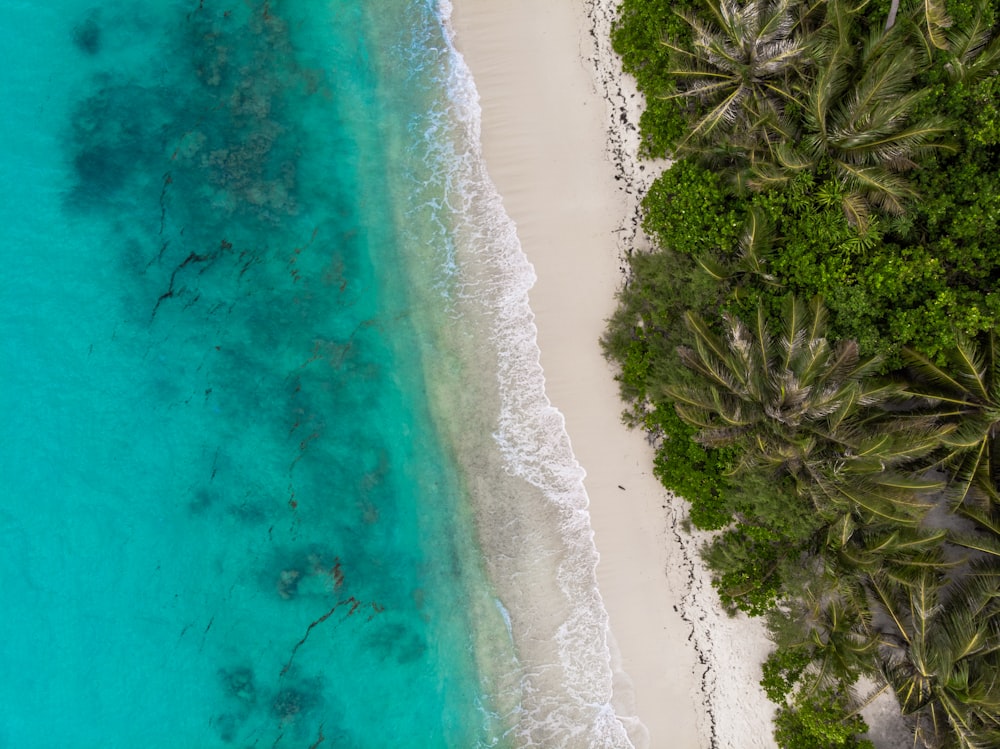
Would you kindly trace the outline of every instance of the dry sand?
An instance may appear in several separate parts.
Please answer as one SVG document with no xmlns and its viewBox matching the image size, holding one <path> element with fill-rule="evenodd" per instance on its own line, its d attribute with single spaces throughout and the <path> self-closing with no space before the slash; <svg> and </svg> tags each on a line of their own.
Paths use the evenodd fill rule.
<svg viewBox="0 0 1000 749">
<path fill-rule="evenodd" d="M 638 167 L 633 157 L 637 98 L 621 75 L 606 39 L 614 0 L 454 0 L 453 22 L 458 47 L 471 67 L 481 99 L 484 156 L 538 279 L 530 294 L 549 399 L 564 415 L 576 457 L 584 467 L 596 546 L 602 558 L 596 572 L 616 648 L 615 708 L 638 748 L 773 747 L 770 722 L 773 709 L 758 686 L 759 663 L 770 647 L 757 623 L 723 615 L 695 551 L 698 542 L 679 531 L 685 503 L 668 495 L 652 475 L 652 450 L 641 433 L 627 431 L 620 421 L 621 406 L 612 370 L 600 354 L 598 340 L 614 307 L 623 250 L 644 240 L 635 228 L 635 195 L 651 170 Z"/>
</svg>

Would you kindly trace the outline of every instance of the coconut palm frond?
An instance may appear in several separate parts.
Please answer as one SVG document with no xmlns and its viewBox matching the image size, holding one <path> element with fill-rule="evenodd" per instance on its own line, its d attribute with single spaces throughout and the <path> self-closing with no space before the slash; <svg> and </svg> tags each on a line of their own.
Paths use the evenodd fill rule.
<svg viewBox="0 0 1000 749">
<path fill-rule="evenodd" d="M 880 554 L 884 557 L 897 557 L 914 553 L 923 554 L 932 552 L 940 547 L 940 542 L 946 537 L 947 532 L 943 530 L 933 532 L 911 531 L 900 529 L 894 529 L 890 531 L 882 529 L 877 529 L 863 534 L 865 548 L 868 552 Z"/>
<path fill-rule="evenodd" d="M 827 493 L 836 505 L 861 511 L 862 516 L 868 515 L 868 522 L 889 522 L 904 527 L 916 527 L 922 515 L 927 508 L 926 503 L 904 500 L 902 494 L 890 491 L 873 483 L 859 479 L 854 481 L 837 480 L 828 485 L 834 491 Z"/>
<path fill-rule="evenodd" d="M 771 163 L 759 162 L 751 165 L 745 174 L 744 181 L 747 188 L 758 192 L 786 184 L 793 178 L 793 172 Z"/>
<path fill-rule="evenodd" d="M 784 298 L 782 303 L 781 326 L 776 340 L 781 356 L 777 367 L 780 371 L 789 370 L 796 349 L 802 345 L 808 334 L 802 325 L 807 318 L 807 312 L 804 304 L 796 296 L 789 295 Z"/>
<path fill-rule="evenodd" d="M 740 438 L 740 466 L 765 468 L 791 477 L 823 516 L 840 517 L 846 511 L 914 526 L 927 507 L 920 494 L 934 483 L 896 475 L 885 468 L 910 463 L 936 445 L 917 421 L 904 438 L 890 435 L 891 421 L 869 418 L 866 413 L 899 393 L 899 385 L 874 381 L 876 369 L 858 357 L 856 346 L 843 343 L 833 346 L 825 339 L 826 311 L 819 298 L 807 305 L 789 295 L 778 320 L 769 322 L 761 307 L 749 325 L 731 315 L 723 318 L 724 335 L 713 332 L 701 317 L 689 313 L 687 321 L 694 338 L 693 347 L 678 349 L 684 364 L 702 380 L 690 391 L 680 388 L 667 390 L 681 418 L 699 430 L 699 442 Z M 765 227 L 750 221 L 742 240 L 744 246 L 756 246 Z"/>
<path fill-rule="evenodd" d="M 768 257 L 774 240 L 773 229 L 766 220 L 763 212 L 755 207 L 749 211 L 740 236 L 737 242 L 737 256 L 727 262 L 706 254 L 696 257 L 696 262 L 709 277 L 718 282 L 728 282 L 734 286 L 732 293 L 737 296 L 749 281 L 755 281 L 771 286 L 780 286 L 775 276 L 767 270 Z"/>
<path fill-rule="evenodd" d="M 890 115 L 902 109 L 904 105 L 898 99 L 912 92 L 912 82 L 915 66 L 912 56 L 906 48 L 892 53 L 879 55 L 870 51 L 871 45 L 863 52 L 858 64 L 863 72 L 861 77 L 852 85 L 839 110 L 840 118 L 848 128 L 855 127 L 861 121 L 882 109 L 889 109 Z"/>
<path fill-rule="evenodd" d="M 842 98 L 849 81 L 850 67 L 847 58 L 849 50 L 837 50 L 824 60 L 810 89 L 804 108 L 804 123 L 808 132 L 817 134 L 821 141 L 825 140 L 831 111 Z"/>
<path fill-rule="evenodd" d="M 828 526 L 827 531 L 827 544 L 836 548 L 841 549 L 845 548 L 853 536 L 858 527 L 853 515 L 849 512 L 846 512 L 836 521 Z"/>
<path fill-rule="evenodd" d="M 680 402 L 675 402 L 674 407 L 677 414 L 681 418 L 688 424 L 693 426 L 701 432 L 707 430 L 715 429 L 715 422 L 712 418 L 712 412 L 701 409 L 689 407 Z"/>
<path fill-rule="evenodd" d="M 953 26 L 947 30 L 948 47 L 956 59 L 964 63 L 970 62 L 986 49 L 993 35 L 982 3 L 978 3 L 974 16 L 963 26 Z"/>
<path fill-rule="evenodd" d="M 983 454 L 988 443 L 983 444 L 963 451 L 956 450 L 946 455 L 941 463 L 951 470 L 951 480 L 946 489 L 946 498 L 952 511 L 968 515 L 971 507 L 985 499 L 986 503 L 1000 501 L 1000 496 L 990 474 L 988 458 Z"/>
<path fill-rule="evenodd" d="M 837 134 L 836 145 L 842 159 L 863 164 L 888 164 L 894 167 L 894 171 L 911 168 L 914 163 L 913 159 L 925 156 L 935 151 L 955 151 L 955 145 L 943 139 L 953 130 L 953 122 L 943 117 L 933 117 L 900 129 L 894 129 L 895 124 L 891 122 L 881 129 L 873 127 L 862 133 Z"/>
<path fill-rule="evenodd" d="M 952 22 L 946 11 L 944 0 L 923 0 L 923 18 L 927 37 L 937 49 L 944 50 L 949 49 L 948 38 L 946 30 L 952 26 Z"/>
<path fill-rule="evenodd" d="M 685 142 L 696 136 L 705 136 L 724 123 L 732 123 L 735 119 L 738 106 L 745 93 L 742 87 L 738 87 L 729 94 L 704 116 L 700 118 L 684 139 Z"/>
<path fill-rule="evenodd" d="M 839 160 L 836 164 L 836 170 L 843 183 L 845 191 L 845 212 L 850 220 L 853 215 L 865 213 L 860 200 L 877 206 L 887 213 L 898 215 L 904 212 L 905 201 L 918 197 L 916 193 L 904 178 L 880 166 L 857 166 Z M 863 225 L 867 227 L 867 221 Z"/>
<path fill-rule="evenodd" d="M 744 381 L 737 379 L 742 373 L 734 372 L 728 361 L 715 356 L 697 341 L 695 349 L 684 347 L 678 348 L 678 355 L 686 366 L 711 382 L 717 387 L 738 392 L 745 390 Z"/>
<path fill-rule="evenodd" d="M 996 557 L 1000 557 L 1000 536 L 985 533 L 953 532 L 949 537 L 950 541 L 959 546 L 973 550 Z"/>
<path fill-rule="evenodd" d="M 740 264 L 746 271 L 769 281 L 774 279 L 765 272 L 766 262 L 774 241 L 774 230 L 761 208 L 752 207 L 747 216 L 737 247 Z"/>
<path fill-rule="evenodd" d="M 955 330 L 955 344 L 949 359 L 956 368 L 958 378 L 965 390 L 984 404 L 989 404 L 992 399 L 992 390 L 990 379 L 995 377 L 998 373 L 995 367 L 987 368 L 985 355 L 969 338 L 960 331 Z"/>
<path fill-rule="evenodd" d="M 899 586 L 888 579 L 883 572 L 871 576 L 869 582 L 875 603 L 881 611 L 886 615 L 893 625 L 891 630 L 887 633 L 899 638 L 905 643 L 910 644 L 909 626 L 907 626 L 908 616 L 898 591 Z"/>
<path fill-rule="evenodd" d="M 868 230 L 870 216 L 869 205 L 862 195 L 855 193 L 846 193 L 842 200 L 842 206 L 844 214 L 849 224 L 856 227 L 860 233 Z"/>
<path fill-rule="evenodd" d="M 759 22 L 759 37 L 764 40 L 787 39 L 797 24 L 792 12 L 797 7 L 797 3 L 792 0 L 778 0 L 766 6 Z"/>
<path fill-rule="evenodd" d="M 939 398 L 949 391 L 956 393 L 964 393 L 966 389 L 949 370 L 937 364 L 925 355 L 918 351 L 909 347 L 904 347 L 901 351 L 904 361 L 911 367 L 911 371 L 919 380 L 907 387 L 907 392 L 926 398 Z M 933 395 L 929 392 L 920 392 L 919 382 L 926 381 L 940 389 L 940 396 L 936 390 Z M 948 401 L 962 404 L 971 403 L 964 396 L 948 398 Z"/>
<path fill-rule="evenodd" d="M 715 402 L 711 392 L 701 388 L 696 388 L 688 386 L 666 386 L 663 394 L 676 405 L 680 405 L 692 409 L 692 413 L 699 412 L 709 413 L 715 409 Z"/>
<path fill-rule="evenodd" d="M 875 367 L 870 367 L 872 359 L 862 360 L 860 356 L 857 342 L 852 340 L 841 340 L 831 349 L 831 356 L 823 380 L 838 381 L 849 381 L 856 390 L 859 398 L 867 399 L 866 405 L 870 405 L 870 394 L 882 389 L 882 387 L 875 386 L 866 386 L 862 388 L 858 383 L 859 378 Z"/>
<path fill-rule="evenodd" d="M 724 265 L 708 255 L 700 255 L 696 257 L 696 261 L 701 268 L 714 280 L 720 282 L 728 280 L 733 276 L 728 266 Z"/>
<path fill-rule="evenodd" d="M 689 58 L 697 64 L 699 57 L 688 50 L 675 44 L 674 44 L 667 39 L 661 39 L 659 43 L 673 52 L 683 57 L 681 58 Z"/>
<path fill-rule="evenodd" d="M 707 350 L 720 360 L 725 361 L 730 354 L 723 342 L 700 316 L 688 310 L 685 314 L 685 323 L 687 328 L 695 337 L 699 353 L 703 350 Z"/>
<path fill-rule="evenodd" d="M 978 452 L 984 450 L 990 436 L 990 432 L 995 423 L 995 419 L 987 413 L 979 413 L 970 410 L 959 414 L 957 423 L 953 422 L 955 427 L 949 434 L 943 437 L 942 443 L 948 447 L 961 451 L 974 450 Z"/>
<path fill-rule="evenodd" d="M 814 167 L 816 163 L 815 159 L 810 157 L 796 148 L 794 144 L 787 142 L 778 143 L 773 152 L 774 157 L 780 167 L 786 171 L 795 172 Z"/>
<path fill-rule="evenodd" d="M 731 77 L 729 76 L 696 70 L 687 70 L 677 69 L 669 72 L 674 78 L 688 76 L 698 79 L 682 90 L 660 96 L 659 98 L 666 100 L 682 98 L 706 98 L 716 91 L 731 88 Z"/>
<path fill-rule="evenodd" d="M 946 364 L 937 364 L 920 353 L 907 349 L 902 352 L 908 367 L 906 393 L 917 398 L 944 423 L 952 424 L 954 428 L 941 439 L 943 451 L 937 463 L 950 472 L 951 480 L 946 493 L 953 508 L 965 512 L 971 503 L 1000 501 L 1000 490 L 994 434 L 1000 421 L 1000 373 L 995 356 L 995 338 L 991 333 L 981 347 L 960 332 L 955 333 L 955 346 L 946 353 Z"/>
<path fill-rule="evenodd" d="M 953 82 L 958 81 L 973 83 L 986 76 L 1000 65 L 1000 35 L 994 34 L 988 22 L 984 8 L 980 5 L 973 19 L 965 27 L 953 27 L 947 31 L 948 44 L 954 58 L 945 66 Z"/>
</svg>

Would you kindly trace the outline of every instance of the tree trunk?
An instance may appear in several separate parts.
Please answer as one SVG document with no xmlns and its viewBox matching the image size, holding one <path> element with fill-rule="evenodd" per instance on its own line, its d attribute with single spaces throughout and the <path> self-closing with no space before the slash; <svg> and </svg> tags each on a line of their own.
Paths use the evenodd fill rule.
<svg viewBox="0 0 1000 749">
<path fill-rule="evenodd" d="M 893 26 L 895 22 L 897 13 L 899 6 L 899 0 L 892 0 L 890 7 L 886 24 L 885 31 L 888 32 Z"/>
</svg>

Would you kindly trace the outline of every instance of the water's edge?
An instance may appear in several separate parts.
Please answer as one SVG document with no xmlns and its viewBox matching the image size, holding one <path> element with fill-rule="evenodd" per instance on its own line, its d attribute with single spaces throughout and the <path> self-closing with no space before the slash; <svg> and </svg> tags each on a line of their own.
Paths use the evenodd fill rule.
<svg viewBox="0 0 1000 749">
<path fill-rule="evenodd" d="M 599 557 L 593 538 L 583 469 L 574 456 L 562 414 L 552 405 L 546 393 L 536 327 L 527 294 L 535 281 L 535 272 L 519 241 L 515 224 L 506 213 L 481 152 L 481 111 L 473 77 L 455 44 L 451 0 L 439 0 L 440 12 L 448 33 L 454 72 L 449 88 L 468 153 L 459 173 L 461 214 L 469 218 L 455 227 L 459 263 L 470 292 L 463 297 L 472 316 L 481 320 L 496 362 L 498 397 L 497 423 L 490 429 L 503 457 L 501 464 L 487 465 L 482 458 L 486 451 L 460 450 L 460 461 L 477 474 L 470 484 L 488 571 L 511 618 L 513 635 L 522 662 L 521 692 L 528 697 L 519 729 L 524 739 L 548 746 L 629 747 L 634 746 L 613 706 L 613 676 L 608 619 L 595 576 Z M 512 504 L 506 492 L 497 497 L 497 487 L 516 478 L 523 482 L 519 503 Z M 511 586 L 510 580 L 531 579 L 531 586 Z"/>
</svg>

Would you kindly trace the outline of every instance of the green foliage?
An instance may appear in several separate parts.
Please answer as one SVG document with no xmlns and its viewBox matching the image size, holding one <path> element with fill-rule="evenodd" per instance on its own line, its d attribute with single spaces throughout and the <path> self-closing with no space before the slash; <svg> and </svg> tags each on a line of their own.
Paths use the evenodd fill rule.
<svg viewBox="0 0 1000 749">
<path fill-rule="evenodd" d="M 670 50 L 660 42 L 666 38 L 684 37 L 688 32 L 686 24 L 673 12 L 694 3 L 670 0 L 622 0 L 611 36 L 613 48 L 621 56 L 624 70 L 635 77 L 639 90 L 645 94 L 648 106 L 641 116 L 642 152 L 647 157 L 665 157 L 673 150 L 674 144 L 685 134 L 687 121 L 681 101 L 666 98 L 676 87 L 667 72 L 670 68 Z"/>
<path fill-rule="evenodd" d="M 681 159 L 654 182 L 643 202 L 645 213 L 643 226 L 647 233 L 657 236 L 661 245 L 679 253 L 692 255 L 718 248 L 725 252 L 731 251 L 739 234 L 743 219 L 737 208 L 738 203 L 728 192 L 718 175 L 699 166 L 693 160 Z"/>
<path fill-rule="evenodd" d="M 874 745 L 869 741 L 858 737 L 869 729 L 859 715 L 852 715 L 843 693 L 828 689 L 824 689 L 796 701 L 794 705 L 779 708 L 775 723 L 775 738 L 780 749 L 874 749 Z"/>
<path fill-rule="evenodd" d="M 668 158 L 673 152 L 676 144 L 687 131 L 687 120 L 682 103 L 678 100 L 666 97 L 672 90 L 664 89 L 663 95 L 651 97 L 640 117 L 640 129 L 642 136 L 640 147 L 641 155 L 650 158 Z"/>
<path fill-rule="evenodd" d="M 766 528 L 743 523 L 739 523 L 715 537 L 703 553 L 706 563 L 713 572 L 713 585 L 718 592 L 722 605 L 731 613 L 742 611 L 751 616 L 762 616 L 773 606 L 780 593 L 782 560 L 795 557 L 794 549 Z"/>
<path fill-rule="evenodd" d="M 803 673 L 811 661 L 810 655 L 803 650 L 779 647 L 772 651 L 762 666 L 762 678 L 760 682 L 770 700 L 779 705 L 784 704 L 787 697 L 793 692 Z"/>
<path fill-rule="evenodd" d="M 719 306 L 721 290 L 701 273 L 696 263 L 689 257 L 665 250 L 649 253 L 633 253 L 629 259 L 629 282 L 618 294 L 619 303 L 600 342 L 604 355 L 620 364 L 618 378 L 623 398 L 634 406 L 628 422 L 643 425 L 647 400 L 651 394 L 660 392 L 664 382 L 673 380 L 682 368 L 676 349 L 688 340 L 683 323 L 683 314 L 689 309 L 708 311 Z"/>
<path fill-rule="evenodd" d="M 646 392 L 651 366 L 654 359 L 653 353 L 650 349 L 644 328 L 637 328 L 631 336 L 623 342 L 625 355 L 621 358 L 622 364 L 618 377 L 623 394 L 630 400 L 644 402 L 646 398 Z"/>
<path fill-rule="evenodd" d="M 693 440 L 695 430 L 681 420 L 670 403 L 658 402 L 646 418 L 645 426 L 648 432 L 659 439 L 654 462 L 654 473 L 664 486 L 690 502 L 690 520 L 700 530 L 719 530 L 732 522 L 733 512 L 726 499 L 732 485 L 725 473 L 731 467 L 734 457 L 732 450 L 706 448 Z"/>
<path fill-rule="evenodd" d="M 618 10 L 618 16 L 613 26 L 611 39 L 614 50 L 622 59 L 624 70 L 635 77 L 641 86 L 664 76 L 669 67 L 669 50 L 660 43 L 665 38 L 683 35 L 687 28 L 685 23 L 674 13 L 674 9 L 684 7 L 691 3 L 670 0 L 623 0 Z"/>
<path fill-rule="evenodd" d="M 630 259 L 631 281 L 619 294 L 619 305 L 601 341 L 605 355 L 620 364 L 617 376 L 622 396 L 632 407 L 626 415 L 627 423 L 644 428 L 657 442 L 654 472 L 665 486 L 691 502 L 691 519 L 695 526 L 706 530 L 721 528 L 729 522 L 731 514 L 723 499 L 728 481 L 724 474 L 733 459 L 729 451 L 706 449 L 691 440 L 692 430 L 678 418 L 671 403 L 651 399 L 651 394 L 661 392 L 664 382 L 673 381 L 683 368 L 677 355 L 677 347 L 688 340 L 681 320 L 686 309 L 695 308 L 707 311 L 718 305 L 719 288 L 704 277 L 690 257 L 664 251 L 650 254 L 634 254 Z"/>
<path fill-rule="evenodd" d="M 777 536 L 794 545 L 805 545 L 825 525 L 822 517 L 816 512 L 812 502 L 797 492 L 794 481 L 788 477 L 783 479 L 762 471 L 740 476 L 738 480 L 731 480 L 728 484 L 727 501 L 739 516 L 767 528 Z M 739 460 L 739 451 L 729 448 L 728 452 L 732 466 Z"/>
<path fill-rule="evenodd" d="M 984 79 L 969 90 L 967 97 L 969 118 L 963 121 L 963 133 L 968 142 L 977 147 L 991 147 L 1000 144 L 1000 77 L 991 76 Z"/>
<path fill-rule="evenodd" d="M 913 208 L 905 220 L 873 219 L 864 235 L 859 235 L 847 222 L 837 207 L 841 196 L 834 183 L 802 178 L 785 188 L 750 197 L 750 202 L 773 223 L 778 240 L 769 256 L 769 269 L 785 289 L 804 297 L 823 296 L 830 310 L 830 333 L 833 337 L 855 339 L 864 354 L 881 356 L 889 365 L 898 366 L 900 346 L 911 345 L 932 356 L 952 345 L 955 327 L 970 336 L 995 327 L 1000 320 L 1000 297 L 995 280 L 1000 280 L 1000 174 L 969 165 L 963 171 L 921 176 L 921 191 L 933 196 Z M 777 290 L 759 284 L 757 296 L 773 296 Z M 957 184 L 959 192 L 949 191 Z"/>
<path fill-rule="evenodd" d="M 691 151 L 656 181 L 643 203 L 644 227 L 657 249 L 630 257 L 629 278 L 601 345 L 617 365 L 629 423 L 646 430 L 658 445 L 653 470 L 663 484 L 690 501 L 693 525 L 716 533 L 703 552 L 722 603 L 729 610 L 765 615 L 778 648 L 765 665 L 762 686 L 781 707 L 775 724 L 778 744 L 789 749 L 869 748 L 848 687 L 860 675 L 882 674 L 917 721 L 916 745 L 999 746 L 996 637 L 1000 629 L 1000 483 L 993 441 L 998 412 L 992 343 L 1000 316 L 1000 0 L 902 0 L 893 31 L 884 33 L 892 0 L 788 4 L 798 26 L 779 30 L 782 44 L 806 38 L 810 58 L 740 76 L 764 58 L 739 56 L 759 41 L 754 23 L 711 16 L 721 1 L 623 0 L 613 42 L 648 102 L 640 123 L 645 156 Z M 790 297 L 824 299 L 829 313 L 823 334 L 774 325 Z M 971 395 L 988 380 L 989 395 Z M 731 36 L 731 49 L 714 42 Z M 863 370 L 849 385 L 842 377 Z"/>
</svg>

